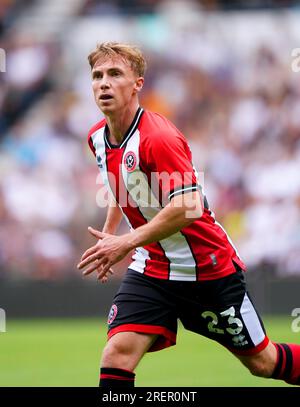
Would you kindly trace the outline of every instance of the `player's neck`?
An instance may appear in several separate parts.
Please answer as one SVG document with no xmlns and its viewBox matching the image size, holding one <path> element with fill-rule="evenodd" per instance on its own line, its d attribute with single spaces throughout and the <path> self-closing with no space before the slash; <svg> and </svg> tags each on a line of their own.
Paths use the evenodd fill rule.
<svg viewBox="0 0 300 407">
<path fill-rule="evenodd" d="M 120 112 L 112 115 L 106 116 L 106 120 L 109 130 L 109 139 L 112 144 L 120 144 L 122 141 L 134 118 L 138 108 L 140 104 L 136 103 L 133 107 L 128 107 Z"/>
</svg>

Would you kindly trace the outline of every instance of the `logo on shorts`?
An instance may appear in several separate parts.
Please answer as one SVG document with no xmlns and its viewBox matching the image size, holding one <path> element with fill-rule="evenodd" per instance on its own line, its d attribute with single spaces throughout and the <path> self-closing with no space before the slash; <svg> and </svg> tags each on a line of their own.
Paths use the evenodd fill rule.
<svg viewBox="0 0 300 407">
<path fill-rule="evenodd" d="M 245 340 L 245 336 L 241 334 L 240 335 L 234 336 L 232 339 L 232 340 L 234 344 L 234 346 L 235 346 L 239 347 L 244 346 L 248 344 L 248 342 L 249 341 Z"/>
<path fill-rule="evenodd" d="M 124 158 L 124 164 L 127 171 L 130 172 L 134 171 L 135 167 L 136 169 L 137 160 L 136 155 L 133 153 L 135 152 L 129 151 L 131 152 L 127 152 Z"/>
<path fill-rule="evenodd" d="M 114 304 L 113 304 L 109 312 L 108 318 L 107 322 L 109 326 L 112 322 L 113 322 L 117 315 L 118 309 L 116 305 Z"/>
</svg>

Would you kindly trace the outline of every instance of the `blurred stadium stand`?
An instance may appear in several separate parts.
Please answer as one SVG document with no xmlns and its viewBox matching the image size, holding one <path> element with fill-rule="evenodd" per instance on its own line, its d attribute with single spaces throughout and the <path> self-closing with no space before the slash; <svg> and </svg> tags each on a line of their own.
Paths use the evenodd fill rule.
<svg viewBox="0 0 300 407">
<path fill-rule="evenodd" d="M 149 66 L 141 102 L 145 108 L 165 114 L 181 129 L 189 141 L 197 169 L 205 173 L 205 192 L 218 220 L 227 230 L 249 268 L 249 274 L 255 269 L 261 275 L 284 279 L 300 276 L 300 74 L 292 71 L 291 49 L 300 47 L 300 9 L 295 1 L 211 1 L 139 0 L 133 1 L 53 0 L 28 1 L 0 0 L 0 47 L 6 51 L 6 72 L 0 72 L 0 283 L 26 285 L 28 281 L 44 280 L 50 284 L 71 279 L 81 282 L 81 277 L 75 267 L 81 254 L 92 242 L 87 231 L 87 225 L 102 228 L 106 210 L 97 206 L 97 168 L 86 142 L 87 130 L 102 117 L 93 101 L 87 56 L 97 43 L 108 40 L 119 40 L 140 45 L 147 56 Z M 127 260 L 116 266 L 117 280 L 126 268 Z M 120 232 L 127 230 L 123 223 Z"/>
</svg>

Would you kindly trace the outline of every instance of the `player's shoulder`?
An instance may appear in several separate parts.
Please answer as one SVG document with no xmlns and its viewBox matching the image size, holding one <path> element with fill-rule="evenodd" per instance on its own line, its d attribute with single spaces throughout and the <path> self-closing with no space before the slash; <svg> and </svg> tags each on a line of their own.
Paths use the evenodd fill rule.
<svg viewBox="0 0 300 407">
<path fill-rule="evenodd" d="M 145 110 L 142 118 L 140 130 L 141 136 L 146 140 L 150 142 L 155 142 L 163 140 L 169 140 L 180 137 L 184 138 L 180 131 L 176 127 L 171 121 L 164 116 L 158 113 Z"/>
<path fill-rule="evenodd" d="M 96 155 L 96 152 L 93 140 L 93 136 L 97 131 L 105 126 L 107 120 L 103 119 L 102 120 L 98 122 L 90 128 L 87 138 L 88 144 L 90 148 L 94 155 Z"/>
<path fill-rule="evenodd" d="M 88 140 L 90 140 L 97 131 L 105 126 L 106 122 L 105 118 L 104 120 L 103 118 L 102 120 L 93 125 L 88 132 Z"/>
</svg>

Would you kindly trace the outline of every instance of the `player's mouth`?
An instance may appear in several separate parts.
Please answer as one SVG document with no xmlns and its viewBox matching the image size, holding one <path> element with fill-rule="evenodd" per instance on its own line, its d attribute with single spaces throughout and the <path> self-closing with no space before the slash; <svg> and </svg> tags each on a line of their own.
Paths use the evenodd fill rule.
<svg viewBox="0 0 300 407">
<path fill-rule="evenodd" d="M 99 99 L 102 100 L 109 100 L 113 98 L 111 95 L 107 94 L 104 94 L 100 95 Z"/>
</svg>

